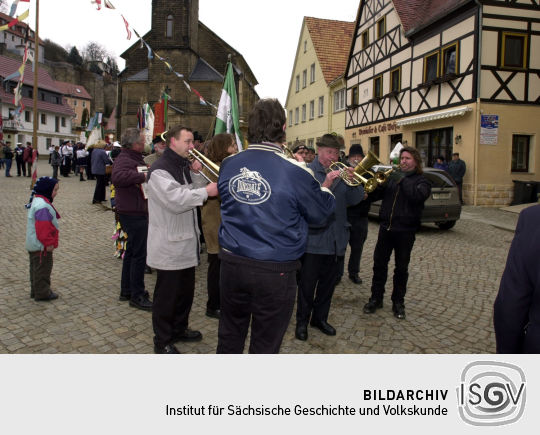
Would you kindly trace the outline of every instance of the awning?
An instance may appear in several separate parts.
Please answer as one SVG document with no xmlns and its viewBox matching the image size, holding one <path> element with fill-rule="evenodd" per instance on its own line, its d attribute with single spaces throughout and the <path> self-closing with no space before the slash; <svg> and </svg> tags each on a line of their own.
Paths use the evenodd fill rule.
<svg viewBox="0 0 540 435">
<path fill-rule="evenodd" d="M 396 124 L 399 126 L 422 123 L 441 119 L 465 115 L 468 112 L 472 111 L 472 108 L 466 106 L 462 107 L 454 108 L 453 109 L 426 114 L 408 118 L 397 121 Z"/>
</svg>

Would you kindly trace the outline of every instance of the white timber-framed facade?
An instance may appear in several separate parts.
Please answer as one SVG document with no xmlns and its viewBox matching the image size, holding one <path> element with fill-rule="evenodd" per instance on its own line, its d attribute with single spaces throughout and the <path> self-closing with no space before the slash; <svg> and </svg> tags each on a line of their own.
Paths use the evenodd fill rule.
<svg viewBox="0 0 540 435">
<path fill-rule="evenodd" d="M 386 164 L 391 149 L 398 142 L 418 148 L 426 165 L 431 166 L 438 155 L 450 159 L 454 151 L 468 164 L 464 182 L 464 198 L 467 204 L 484 205 L 507 205 L 513 200 L 513 181 L 540 180 L 540 161 L 539 157 L 540 117 L 540 5 L 534 0 L 500 1 L 479 1 L 469 0 L 409 2 L 402 0 L 362 0 L 359 7 L 355 32 L 346 73 L 347 89 L 346 140 L 347 145 L 358 143 L 376 153 Z"/>
</svg>

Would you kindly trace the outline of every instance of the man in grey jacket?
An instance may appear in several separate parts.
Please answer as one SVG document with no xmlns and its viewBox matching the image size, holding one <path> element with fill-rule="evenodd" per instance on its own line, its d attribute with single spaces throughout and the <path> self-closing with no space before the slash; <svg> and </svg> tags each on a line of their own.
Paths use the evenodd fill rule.
<svg viewBox="0 0 540 435">
<path fill-rule="evenodd" d="M 175 126 L 166 133 L 167 147 L 162 156 L 151 166 L 148 176 L 148 200 L 149 222 L 147 250 L 147 264 L 158 272 L 154 294 L 152 320 L 154 331 L 154 352 L 161 354 L 169 354 L 180 353 L 173 343 L 180 341 L 198 341 L 202 339 L 202 333 L 188 329 L 188 320 L 194 296 L 195 276 L 195 268 L 199 263 L 199 229 L 196 210 L 197 206 L 202 206 L 209 196 L 217 196 L 218 192 L 216 183 L 207 184 L 200 172 L 202 165 L 197 161 L 189 162 L 189 151 L 194 148 L 192 130 L 186 127 Z"/>
<path fill-rule="evenodd" d="M 309 227 L 308 239 L 305 253 L 302 259 L 302 265 L 299 278 L 297 310 L 296 318 L 297 322 L 295 335 L 298 340 L 308 340 L 307 325 L 311 318 L 311 326 L 315 327 L 325 334 L 332 336 L 336 334 L 336 330 L 327 322 L 332 298 L 339 270 L 339 257 L 344 256 L 349 238 L 349 224 L 347 220 L 347 207 L 358 204 L 364 197 L 363 186 L 355 187 L 348 186 L 340 177 L 340 170 L 330 170 L 331 164 L 339 160 L 339 151 L 341 146 L 337 138 L 331 134 L 325 134 L 317 144 L 318 148 L 318 155 L 314 161 L 308 165 L 322 186 L 330 189 L 335 196 L 336 202 L 335 212 L 324 227 Z"/>
</svg>

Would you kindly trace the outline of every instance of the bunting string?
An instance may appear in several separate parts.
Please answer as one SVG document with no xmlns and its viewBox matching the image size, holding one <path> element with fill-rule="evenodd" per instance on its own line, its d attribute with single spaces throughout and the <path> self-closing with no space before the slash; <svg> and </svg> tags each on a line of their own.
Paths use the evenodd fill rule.
<svg viewBox="0 0 540 435">
<path fill-rule="evenodd" d="M 150 46 L 129 23 L 123 14 L 119 13 L 124 23 L 127 33 L 127 39 L 130 40 L 133 32 L 140 41 L 140 48 L 146 47 L 148 59 L 152 59 L 155 57 L 165 64 L 168 70 L 177 77 L 182 80 L 187 89 L 198 97 L 201 105 L 210 106 L 217 111 L 217 106 L 206 99 L 194 88 L 185 80 L 184 75 L 174 70 L 174 67 L 164 58 L 158 55 Z M 102 3 L 108 9 L 116 9 L 109 0 L 91 0 L 91 4 L 97 4 L 97 10 L 101 10 Z"/>
</svg>

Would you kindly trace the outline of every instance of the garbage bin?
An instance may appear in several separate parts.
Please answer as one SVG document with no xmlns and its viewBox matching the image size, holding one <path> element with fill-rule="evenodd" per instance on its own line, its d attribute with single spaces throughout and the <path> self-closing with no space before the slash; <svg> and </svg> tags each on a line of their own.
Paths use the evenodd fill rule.
<svg viewBox="0 0 540 435">
<path fill-rule="evenodd" d="M 530 183 L 532 183 L 534 187 L 533 196 L 533 202 L 540 202 L 540 181 L 533 181 Z"/>
<path fill-rule="evenodd" d="M 511 205 L 515 205 L 527 203 L 535 202 L 537 201 L 536 194 L 536 186 L 535 182 L 517 180 L 513 180 L 514 186 L 514 198 Z"/>
</svg>

